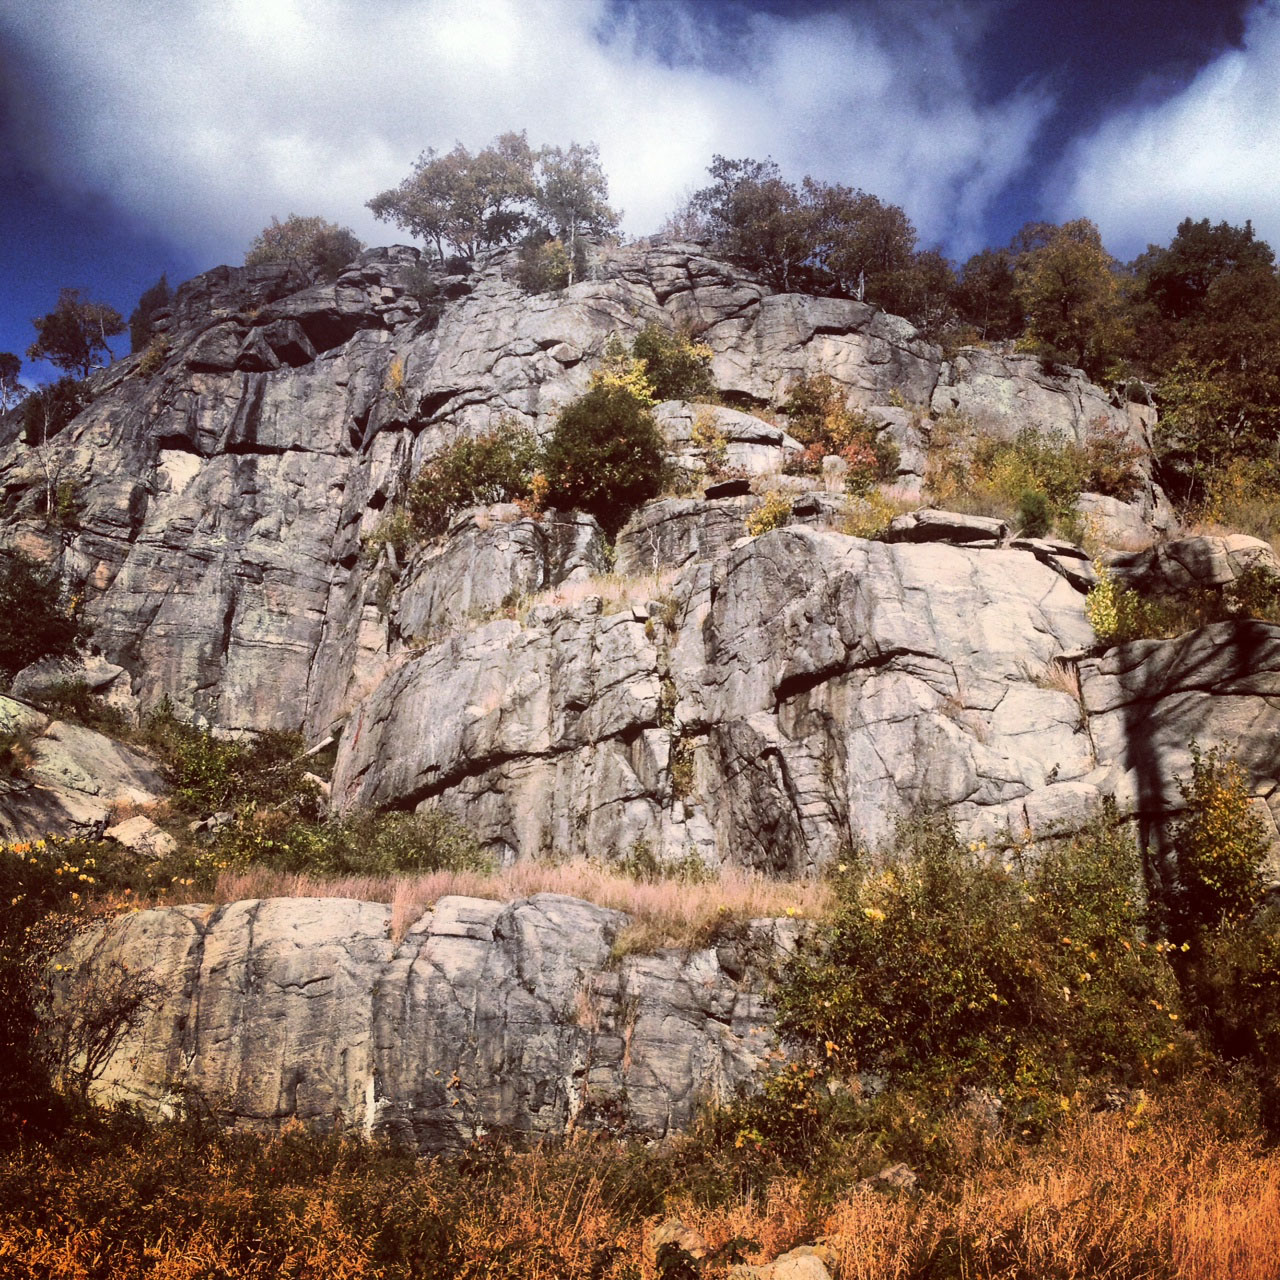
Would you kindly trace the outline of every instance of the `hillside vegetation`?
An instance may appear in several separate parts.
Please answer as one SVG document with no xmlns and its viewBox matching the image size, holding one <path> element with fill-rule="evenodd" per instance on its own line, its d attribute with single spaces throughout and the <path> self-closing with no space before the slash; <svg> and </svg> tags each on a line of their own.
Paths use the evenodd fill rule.
<svg viewBox="0 0 1280 1280">
<path fill-rule="evenodd" d="M 1186 705 L 1229 700 L 1268 724 L 1280 585 L 1266 541 L 1280 533 L 1280 284 L 1272 250 L 1245 227 L 1191 221 L 1128 265 L 1110 259 L 1092 223 L 1038 224 L 958 265 L 920 245 L 906 212 L 862 191 L 723 156 L 665 232 L 698 239 L 703 288 L 729 319 L 784 292 L 842 299 L 843 338 L 892 351 L 903 378 L 983 353 L 1036 356 L 1020 386 L 1084 387 L 1105 412 L 1069 436 L 1029 420 L 1005 432 L 886 383 L 866 392 L 842 365 L 748 371 L 759 393 L 718 388 L 708 335 L 659 307 L 660 249 L 587 292 L 616 218 L 594 146 L 540 147 L 510 133 L 478 152 L 428 153 L 370 208 L 429 243 L 431 263 L 402 248 L 370 259 L 367 296 L 344 271 L 359 242 L 323 218 L 274 219 L 249 249 L 247 277 L 150 290 L 138 304 L 131 365 L 101 375 L 85 300 L 68 295 L 38 341 L 76 374 L 26 398 L 5 463 L 13 543 L 0 568 L 0 673 L 8 683 L 38 659 L 67 662 L 4 703 L 0 793 L 20 817 L 97 730 L 160 780 L 148 799 L 80 793 L 79 830 L 0 842 L 0 1273 L 60 1280 L 372 1277 L 786 1280 L 759 1267 L 797 1245 L 842 1280 L 1192 1280 L 1280 1278 L 1280 920 L 1273 875 L 1265 733 L 1194 741 L 1171 781 L 1143 754 Z M 281 1063 L 280 1109 L 243 1116 L 236 1098 L 171 1088 L 162 1115 L 103 1101 L 98 1087 L 151 1026 L 166 960 L 93 964 L 70 948 L 97 926 L 183 921 L 190 937 L 233 901 L 334 897 L 387 904 L 371 949 L 439 1000 L 461 1003 L 440 956 L 414 929 L 445 897 L 502 901 L 570 895 L 622 913 L 553 1029 L 633 1063 L 635 1017 L 602 1028 L 596 988 L 675 956 L 682 993 L 722 1042 L 750 1037 L 725 1009 L 740 997 L 777 1023 L 752 1086 L 704 1103 L 687 1132 L 640 1137 L 624 1091 L 590 1093 L 602 1061 L 558 1063 L 536 1105 L 581 1086 L 559 1136 L 536 1139 L 473 1114 L 431 1119 L 441 1155 L 377 1137 L 382 1080 L 311 1128 L 293 1118 L 311 1061 Z M 1083 494 L 1148 518 L 1165 488 L 1186 530 L 1234 530 L 1264 539 L 1110 547 Z M 475 288 L 481 313 L 516 317 L 479 375 L 448 324 Z M 526 957 L 553 943 L 457 917 L 449 944 Z M 501 1028 L 533 1026 L 536 977 L 513 962 L 520 991 Z M 947 509 L 938 548 L 900 523 L 925 504 Z M 467 1111 L 462 1044 L 455 1073 L 424 1085 Z M 141 818 L 146 849 L 100 837 L 106 823 Z M 583 347 L 513 327 L 554 314 Z M 199 298 L 254 288 L 208 326 Z M 629 280 L 650 311 L 610 312 Z M 103 432 L 86 473 L 77 422 Z M 253 1006 L 252 918 L 239 999 Z M 174 407 L 200 398 L 217 430 Z M 448 381 L 423 389 L 437 357 Z"/>
</svg>

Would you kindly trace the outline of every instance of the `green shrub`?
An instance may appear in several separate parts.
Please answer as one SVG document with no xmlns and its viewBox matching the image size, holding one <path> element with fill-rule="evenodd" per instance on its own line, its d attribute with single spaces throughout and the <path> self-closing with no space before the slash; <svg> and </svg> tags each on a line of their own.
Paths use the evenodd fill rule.
<svg viewBox="0 0 1280 1280">
<path fill-rule="evenodd" d="M 792 513 L 792 503 L 776 492 L 772 491 L 766 495 L 764 503 L 748 514 L 745 523 L 746 534 L 755 537 L 783 526 L 789 521 Z"/>
<path fill-rule="evenodd" d="M 1186 965 L 1189 992 L 1195 1001 L 1198 1024 L 1206 1031 L 1215 1049 L 1228 1059 L 1251 1061 L 1261 1068 L 1265 1080 L 1269 1080 L 1273 1112 L 1277 1087 L 1276 1064 L 1280 1059 L 1280 912 L 1273 907 L 1249 918 L 1228 919 L 1217 928 L 1200 935 L 1191 946 Z M 1273 1135 L 1280 1131 L 1280 1114 L 1268 1117 Z"/>
<path fill-rule="evenodd" d="M 686 329 L 671 331 L 651 322 L 642 329 L 632 343 L 632 356 L 643 361 L 657 400 L 694 400 L 710 397 L 715 389 L 710 370 L 711 348 L 695 341 Z"/>
<path fill-rule="evenodd" d="M 150 378 L 162 368 L 170 353 L 170 344 L 168 338 L 162 334 L 157 334 L 152 337 L 145 348 L 136 368 L 136 372 L 140 377 Z"/>
<path fill-rule="evenodd" d="M 562 240 L 532 234 L 523 240 L 520 247 L 515 274 L 516 283 L 527 293 L 538 294 L 560 291 L 569 285 L 572 274 L 572 261 Z"/>
<path fill-rule="evenodd" d="M 594 516 L 610 536 L 614 536 L 637 507 L 661 494 L 665 478 L 664 442 L 650 411 L 629 387 L 601 380 L 562 410 L 545 448 L 543 466 L 547 484 L 546 503 L 560 508 L 583 510 Z"/>
<path fill-rule="evenodd" d="M 18 728 L 0 728 L 0 778 L 22 778 L 34 760 L 32 751 L 35 735 L 32 731 Z"/>
<path fill-rule="evenodd" d="M 125 735 L 133 728 L 129 718 L 119 709 L 108 704 L 92 690 L 83 679 L 68 678 L 56 681 L 43 690 L 36 700 L 41 709 L 55 718 L 74 721 L 106 734 L 118 737 Z"/>
<path fill-rule="evenodd" d="M 200 816 L 237 805 L 286 806 L 297 815 L 314 816 L 318 813 L 318 793 L 305 776 L 307 765 L 301 758 L 302 742 L 300 735 L 278 731 L 266 731 L 250 741 L 229 741 L 216 738 L 209 731 L 179 722 L 166 701 L 148 718 L 139 737 L 158 755 L 163 773 L 173 789 L 173 801 L 182 812 Z"/>
<path fill-rule="evenodd" d="M 77 644 L 88 637 L 90 630 L 75 613 L 74 603 L 69 607 L 61 602 L 60 584 L 56 575 L 46 573 L 32 560 L 19 554 L 6 556 L 0 564 L 0 674 L 8 681 L 25 666 L 42 658 L 67 656 L 73 653 Z"/>
<path fill-rule="evenodd" d="M 429 536 L 442 533 L 455 513 L 469 506 L 516 500 L 529 495 L 538 453 L 535 435 L 505 418 L 494 431 L 479 437 L 460 440 L 417 473 L 410 486 L 405 504 L 414 528 L 420 535 Z"/>
<path fill-rule="evenodd" d="M 450 814 L 433 809 L 418 813 L 360 811 L 326 822 L 296 818 L 286 810 L 243 811 L 235 823 L 219 834 L 216 843 L 219 858 L 237 870 L 259 865 L 282 871 L 335 876 L 389 876 L 399 874 L 421 874 L 445 870 L 486 872 L 492 869 L 492 860 L 467 828 Z"/>
<path fill-rule="evenodd" d="M 1276 621 L 1280 619 L 1280 576 L 1263 564 L 1252 564 L 1243 569 L 1234 580 L 1222 589 L 1223 610 L 1228 616 Z"/>
<path fill-rule="evenodd" d="M 419 324 L 424 328 L 432 328 L 437 325 L 447 302 L 443 279 L 439 271 L 427 263 L 420 260 L 410 267 L 406 273 L 406 292 L 418 302 L 420 307 Z"/>
<path fill-rule="evenodd" d="M 1172 637 L 1215 622 L 1246 619 L 1280 621 L 1280 578 L 1263 565 L 1248 566 L 1233 582 L 1221 586 L 1203 587 L 1180 593 L 1143 594 L 1121 586 L 1104 563 L 1094 561 L 1097 582 L 1086 597 L 1085 612 L 1099 640 L 1105 644 L 1118 644 L 1140 639 Z"/>
<path fill-rule="evenodd" d="M 918 819 L 901 825 L 892 854 L 878 861 L 861 854 L 837 872 L 838 907 L 815 939 L 789 967 L 777 997 L 780 1029 L 819 1063 L 848 1071 L 872 1071 L 953 1097 L 968 1086 L 996 1090 L 1014 1122 L 1036 1128 L 1059 1110 L 1062 1100 L 1113 1083 L 1137 1083 L 1180 1058 L 1178 990 L 1163 945 L 1143 942 L 1137 853 L 1130 838 L 1104 812 L 1084 834 L 1003 864 L 978 845 L 964 846 L 944 819 Z"/>
<path fill-rule="evenodd" d="M 1017 519 L 1023 536 L 1037 538 L 1046 536 L 1053 525 L 1053 516 L 1047 496 L 1037 490 L 1029 489 L 1023 491 L 1018 503 Z"/>
<path fill-rule="evenodd" d="M 134 854 L 110 843 L 73 839 L 53 838 L 0 843 L 0 899 L 6 906 L 0 914 L 0 1062 L 0 1147 L 17 1137 L 30 1138 L 65 1118 L 65 1106 L 54 1091 L 55 1077 L 72 1067 L 63 1051 L 74 1048 L 94 1050 L 93 1043 L 83 1043 L 83 1035 L 98 1035 L 98 1050 L 121 1027 L 116 1015 L 132 1016 L 127 999 L 122 1006 L 116 998 L 136 994 L 138 987 L 120 983 L 112 990 L 81 991 L 81 1043 L 72 1044 L 41 1031 L 39 1012 L 50 996 L 50 962 L 72 936 L 91 923 L 86 904 L 93 894 L 127 885 Z M 91 1069 L 92 1056 L 81 1063 L 82 1071 Z M 82 1074 L 70 1083 L 84 1083 Z"/>
<path fill-rule="evenodd" d="M 1171 832 L 1178 876 L 1174 919 L 1183 937 L 1193 937 L 1204 931 L 1249 918 L 1262 898 L 1262 865 L 1269 847 L 1264 828 L 1252 809 L 1251 796 L 1243 769 L 1227 752 L 1215 746 L 1205 753 L 1192 743 L 1192 776 L 1177 781 L 1187 808 L 1184 816 Z"/>
<path fill-rule="evenodd" d="M 1092 490 L 1123 498 L 1133 497 L 1142 479 L 1136 464 L 1142 450 L 1130 442 L 1125 432 L 1101 419 L 1090 426 L 1083 445 L 1025 426 L 1011 442 L 983 432 L 966 416 L 951 412 L 930 423 L 930 444 L 925 483 L 932 498 L 941 505 L 1008 517 L 1019 508 L 1023 494 L 1031 490 L 1044 496 L 1054 523 L 1067 536 L 1078 534 L 1076 508 L 1081 491 Z"/>
<path fill-rule="evenodd" d="M 642 884 L 669 882 L 692 884 L 708 883 L 715 879 L 715 873 L 691 848 L 678 860 L 664 861 L 653 848 L 650 842 L 644 839 L 637 839 L 627 853 L 612 863 L 612 868 Z"/>
<path fill-rule="evenodd" d="M 367 563 L 372 564 L 377 560 L 384 548 L 390 548 L 402 562 L 415 542 L 414 523 L 405 507 L 397 506 L 387 511 L 374 530 L 362 540 L 362 553 Z"/>
<path fill-rule="evenodd" d="M 1101 416 L 1088 425 L 1084 446 L 1085 476 L 1083 486 L 1085 490 L 1111 496 L 1123 501 L 1131 500 L 1141 488 L 1142 478 L 1138 465 L 1144 450 L 1131 439 L 1124 427 Z"/>
</svg>

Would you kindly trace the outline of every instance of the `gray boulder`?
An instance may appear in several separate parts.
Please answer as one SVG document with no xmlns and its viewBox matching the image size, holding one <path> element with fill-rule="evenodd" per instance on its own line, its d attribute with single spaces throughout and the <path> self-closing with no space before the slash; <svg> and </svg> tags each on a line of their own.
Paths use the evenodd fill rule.
<svg viewBox="0 0 1280 1280">
<path fill-rule="evenodd" d="M 1228 586 L 1249 569 L 1259 569 L 1280 578 L 1280 562 L 1270 544 L 1260 539 L 1238 534 L 1219 535 L 1201 535 L 1160 542 L 1142 551 L 1116 554 L 1108 557 L 1108 566 L 1113 576 L 1124 585 L 1145 592 L 1180 594 L 1199 588 Z"/>
<path fill-rule="evenodd" d="M 96 1086 L 96 1097 L 134 1101 L 155 1114 L 172 1105 L 175 1086 L 198 1091 L 220 1115 L 269 1127 L 296 1118 L 401 1138 L 428 1152 L 456 1148 L 494 1125 L 538 1135 L 602 1125 L 657 1137 L 690 1121 L 701 1102 L 729 1096 L 772 1048 L 771 1013 L 758 993 L 722 973 L 713 950 L 609 959 L 625 915 L 561 895 L 544 894 L 509 903 L 444 897 L 396 942 L 389 935 L 391 907 L 342 899 L 282 899 L 145 911 L 124 917 L 77 940 L 73 962 L 80 977 L 118 962 L 149 978 L 153 990 L 143 1024 L 119 1039 Z M 62 988 L 62 1000 L 74 999 L 75 982 Z"/>
<path fill-rule="evenodd" d="M 9 840 L 32 840 L 49 834 L 100 835 L 117 808 L 152 805 L 168 790 L 151 760 L 142 754 L 86 727 L 56 720 L 15 699 L 0 696 L 0 732 L 17 735 L 23 744 L 24 766 L 17 774 L 0 782 L 0 835 Z"/>
</svg>

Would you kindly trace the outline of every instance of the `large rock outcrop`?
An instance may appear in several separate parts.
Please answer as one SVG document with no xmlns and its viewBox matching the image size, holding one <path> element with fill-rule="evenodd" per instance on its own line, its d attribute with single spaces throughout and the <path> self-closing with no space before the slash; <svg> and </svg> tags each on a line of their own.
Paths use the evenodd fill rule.
<svg viewBox="0 0 1280 1280">
<path fill-rule="evenodd" d="M 689 325 L 711 349 L 721 406 L 664 403 L 657 414 L 689 482 L 707 462 L 759 477 L 778 470 L 797 444 L 771 416 L 799 375 L 827 373 L 899 444 L 903 486 L 919 486 L 932 413 L 963 411 L 1002 435 L 1030 426 L 1075 441 L 1099 418 L 1142 441 L 1151 415 L 1029 357 L 970 349 L 947 359 L 905 322 L 859 302 L 777 294 L 692 244 L 641 244 L 598 252 L 589 278 L 554 296 L 521 293 L 501 252 L 445 277 L 404 247 L 369 251 L 330 285 L 306 286 L 285 268 L 217 269 L 181 287 L 152 350 L 93 376 L 94 403 L 48 442 L 23 441 L 11 416 L 0 436 L 5 544 L 56 563 L 79 591 L 122 711 L 145 711 L 162 700 L 224 735 L 282 728 L 340 737 L 332 794 L 337 808 L 439 806 L 460 816 L 502 860 L 545 854 L 614 857 L 635 849 L 789 876 L 813 875 L 852 843 L 882 841 L 899 814 L 918 804 L 946 808 L 969 835 L 995 841 L 1075 827 L 1112 794 L 1159 854 L 1162 825 L 1179 809 L 1189 741 L 1233 746 L 1268 819 L 1280 817 L 1275 708 L 1280 689 L 1280 627 L 1236 622 L 1096 654 L 1083 603 L 1093 572 L 1076 547 L 1012 537 L 1000 521 L 917 511 L 876 542 L 846 535 L 847 504 L 817 477 L 794 483 L 791 524 L 748 539 L 745 524 L 761 495 L 665 498 L 638 511 L 611 549 L 590 517 L 501 506 L 461 512 L 443 537 L 404 554 L 374 536 L 415 470 L 452 442 L 509 418 L 545 435 L 562 405 L 583 391 L 608 340 L 652 322 Z M 103 1089 L 162 1108 L 174 1083 L 196 1088 L 226 1114 L 252 1121 L 336 1120 L 445 1149 L 494 1124 L 542 1134 L 594 1122 L 661 1134 L 753 1073 L 771 1038 L 758 975 L 731 949 L 614 957 L 622 914 L 546 894 L 510 904 L 446 897 L 401 935 L 390 906 L 300 898 L 140 912 L 78 942 L 81 971 L 121 963 L 157 983 L 147 1018 L 111 1054 Z M 12 834 L 42 823 L 88 831 L 161 790 L 147 759 L 13 701 L 0 714 L 34 741 L 34 782 L 7 784 L 0 811 Z M 1222 585 L 1266 557 L 1258 545 L 1201 542 L 1122 557 L 1113 570 L 1126 581 Z M 1136 535 L 1162 510 L 1151 487 L 1131 507 L 1098 499 L 1096 518 Z M 66 487 L 71 517 L 51 525 L 41 514 L 50 476 Z M 787 927 L 756 921 L 746 941 L 768 953 Z"/>
<path fill-rule="evenodd" d="M 269 1126 L 292 1117 L 401 1138 L 427 1151 L 452 1148 L 497 1125 L 528 1134 L 562 1133 L 575 1125 L 619 1128 L 656 1137 L 690 1121 L 698 1104 L 726 1097 L 754 1071 L 774 1042 L 760 979 L 731 961 L 732 977 L 713 950 L 610 959 L 626 916 L 567 896 L 542 894 L 510 903 L 443 897 L 398 940 L 391 938 L 391 907 L 340 899 L 280 899 L 141 911 L 77 941 L 77 976 L 62 988 L 62 999 L 74 1000 L 92 972 L 146 974 L 151 994 L 145 1021 L 115 1044 L 96 1087 L 98 1095 L 163 1110 L 181 1089 L 196 1090 L 219 1114 Z M 766 921 L 755 927 L 757 949 L 767 957 L 787 938 L 784 927 Z"/>
<path fill-rule="evenodd" d="M 925 411 L 945 386 L 1012 430 L 1027 422 L 1066 435 L 1106 407 L 1101 392 L 1074 376 L 1050 377 L 1033 361 L 977 353 L 947 362 L 904 321 L 854 301 L 776 294 L 694 244 L 642 244 L 599 252 L 590 278 L 555 295 L 526 296 L 509 277 L 512 256 L 498 252 L 463 274 L 431 277 L 427 293 L 416 249 L 370 249 L 331 285 L 306 287 L 284 267 L 219 268 L 183 285 L 161 324 L 164 345 L 93 375 L 93 404 L 52 440 L 32 445 L 12 436 L 0 455 L 0 481 L 8 544 L 60 564 L 67 580 L 83 588 L 96 643 L 110 661 L 126 668 L 144 710 L 167 696 L 179 711 L 226 733 L 301 727 L 317 738 L 349 713 L 400 644 L 454 623 L 424 600 L 423 566 L 410 566 L 405 585 L 414 597 L 396 621 L 395 582 L 362 556 L 362 547 L 413 470 L 458 436 L 484 431 L 505 415 L 545 433 L 560 407 L 587 387 L 590 369 L 611 335 L 635 333 L 647 321 L 690 324 L 714 352 L 713 373 L 722 395 L 743 405 L 778 406 L 797 375 L 828 373 L 861 405 L 908 404 Z M 776 427 L 719 409 L 705 411 L 731 465 L 753 470 L 778 464 L 792 445 Z M 533 549 L 534 564 L 512 570 L 503 594 L 556 585 L 560 551 Z M 906 409 L 876 410 L 904 449 L 904 478 L 918 482 L 920 433 Z M 49 474 L 76 497 L 77 514 L 69 526 L 49 527 L 40 513 Z M 700 411 L 674 405 L 664 410 L 674 449 L 686 448 Z M 488 606 L 477 576 L 466 591 Z"/>
<path fill-rule="evenodd" d="M 679 857 L 688 852 L 781 874 L 811 874 L 850 842 L 882 839 L 900 812 L 918 802 L 950 805 L 964 824 L 983 831 L 1079 814 L 1095 759 L 1074 698 L 1035 682 L 1051 660 L 1091 640 L 1080 592 L 1026 551 L 876 543 L 796 526 L 742 542 L 714 560 L 694 560 L 672 584 L 666 606 L 632 605 L 606 615 L 599 596 L 574 607 L 536 607 L 524 621 L 494 621 L 401 661 L 360 706 L 342 739 L 334 781 L 336 803 L 393 807 L 432 803 L 451 809 L 507 854 L 622 852 L 642 838 Z M 678 796 L 671 780 L 673 753 L 690 754 L 693 782 Z"/>
</svg>

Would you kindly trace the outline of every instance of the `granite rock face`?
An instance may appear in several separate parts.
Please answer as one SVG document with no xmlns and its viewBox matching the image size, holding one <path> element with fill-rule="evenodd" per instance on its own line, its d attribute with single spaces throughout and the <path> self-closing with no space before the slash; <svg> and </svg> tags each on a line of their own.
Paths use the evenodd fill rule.
<svg viewBox="0 0 1280 1280">
<path fill-rule="evenodd" d="M 1083 551 L 1051 539 L 1017 539 L 1003 522 L 930 510 L 899 517 L 882 542 L 848 536 L 840 470 L 775 480 L 792 501 L 788 524 L 749 538 L 745 523 L 797 447 L 778 414 L 796 377 L 826 373 L 899 445 L 902 488 L 919 489 L 932 412 L 962 411 L 1005 436 L 1029 426 L 1077 442 L 1099 420 L 1144 441 L 1151 414 L 1029 357 L 968 349 L 947 360 L 904 321 L 855 301 L 776 294 L 693 244 L 640 244 L 597 251 L 589 278 L 553 296 L 521 293 L 507 252 L 450 275 L 427 273 L 412 248 L 369 250 L 332 284 L 311 286 L 283 268 L 218 269 L 182 286 L 161 325 L 164 343 L 92 377 L 93 404 L 48 443 L 22 443 L 8 418 L 0 431 L 5 545 L 54 563 L 84 601 L 98 651 L 77 667 L 24 672 L 28 695 L 69 674 L 85 677 L 132 717 L 169 698 L 178 712 L 227 736 L 278 728 L 340 738 L 331 792 L 334 809 L 439 807 L 459 816 L 502 862 L 544 854 L 619 858 L 635 850 L 788 876 L 813 876 L 853 843 L 880 843 L 913 805 L 945 808 L 969 837 L 999 841 L 1079 826 L 1112 794 L 1158 857 L 1194 741 L 1235 749 L 1267 821 L 1280 821 L 1280 627 L 1236 622 L 1096 654 L 1084 602 L 1094 574 Z M 489 1125 L 547 1134 L 590 1123 L 661 1135 L 753 1074 L 771 1041 L 760 973 L 744 957 L 786 941 L 787 922 L 753 922 L 741 947 L 616 958 L 622 914 L 559 896 L 507 903 L 446 897 L 404 931 L 390 907 L 340 900 L 287 899 L 140 912 L 78 942 L 80 970 L 120 962 L 157 980 L 150 1016 L 113 1053 L 101 1088 L 163 1109 L 174 1083 L 194 1087 L 225 1114 L 269 1125 L 294 1116 L 401 1136 L 430 1151 L 455 1147 Z M 742 472 L 718 497 L 665 497 L 636 512 L 611 549 L 591 517 L 501 505 L 460 512 L 445 535 L 405 554 L 375 535 L 418 468 L 453 442 L 511 420 L 545 436 L 615 333 L 627 337 L 649 321 L 687 325 L 711 350 L 720 406 L 667 402 L 656 412 L 687 491 Z M 0 830 L 100 832 L 121 807 L 149 805 L 163 786 L 140 754 L 11 699 L 0 701 L 0 726 L 30 737 L 29 775 L 0 788 Z M 1249 540 L 1198 538 L 1120 557 L 1110 567 L 1124 581 L 1175 589 L 1228 584 L 1274 556 Z M 1163 518 L 1157 489 L 1127 505 L 1097 498 L 1090 512 L 1137 538 Z M 39 515 L 50 474 L 74 497 L 75 518 L 55 528 Z M 140 821 L 119 833 L 154 854 L 154 837 Z"/>
<path fill-rule="evenodd" d="M 438 804 L 462 816 L 503 855 L 622 853 L 644 839 L 676 859 L 688 853 L 780 874 L 812 874 L 851 841 L 882 839 L 900 812 L 918 802 L 945 804 L 975 831 L 1076 813 L 1095 761 L 1073 697 L 1035 684 L 1048 662 L 1091 641 L 1080 592 L 1026 551 L 869 542 L 797 526 L 733 543 L 712 562 L 677 548 L 664 563 L 686 557 L 665 604 L 622 607 L 606 615 L 600 596 L 570 608 L 535 608 L 524 621 L 492 622 L 404 660 L 360 706 L 342 739 L 332 792 L 339 807 Z M 713 545 L 726 507 L 704 503 Z M 671 765 L 678 754 L 687 761 L 678 795 Z M 679 504 L 665 504 L 668 527 L 682 515 Z"/>
<path fill-rule="evenodd" d="M 56 437 L 36 447 L 12 438 L 0 452 L 0 479 L 7 544 L 61 566 L 65 580 L 83 592 L 96 643 L 107 661 L 122 668 L 143 713 L 167 696 L 178 712 L 227 734 L 300 727 L 316 739 L 349 714 L 399 647 L 516 594 L 545 588 L 594 559 L 589 547 L 533 547 L 542 536 L 526 526 L 511 529 L 507 550 L 479 550 L 460 592 L 452 587 L 469 552 L 429 550 L 416 565 L 369 564 L 361 549 L 415 469 L 459 437 L 489 430 L 504 416 L 545 434 L 562 405 L 585 390 L 594 360 L 613 334 L 629 335 L 649 321 L 689 325 L 714 352 L 713 377 L 727 402 L 777 409 L 800 375 L 826 373 L 872 413 L 903 449 L 903 482 L 918 485 L 923 443 L 916 418 L 892 402 L 925 409 L 946 393 L 1012 430 L 1027 422 L 1069 435 L 1106 406 L 1100 391 L 1076 376 L 1050 377 L 1033 360 L 976 352 L 947 362 L 904 321 L 856 301 L 777 294 L 693 244 L 642 244 L 597 252 L 590 278 L 554 295 L 526 296 L 510 278 L 514 255 L 498 252 L 461 275 L 436 276 L 426 303 L 417 251 L 403 246 L 368 251 L 332 284 L 310 286 L 283 267 L 219 268 L 182 285 L 160 325 L 159 365 L 134 356 L 92 376 L 93 404 Z M 659 411 L 676 457 L 698 467 L 695 424 L 723 443 L 722 465 L 754 472 L 777 468 L 796 445 L 782 429 L 729 408 L 672 404 Z M 68 528 L 50 528 L 38 513 L 50 473 L 76 497 L 77 516 Z"/>
<path fill-rule="evenodd" d="M 1141 442 L 1149 412 L 1146 406 L 1116 407 L 1103 390 L 1088 380 L 1078 369 L 1047 370 L 1037 357 L 1023 354 L 1007 354 L 979 348 L 967 348 L 942 365 L 929 402 L 935 412 L 957 411 L 971 417 L 981 429 L 1002 434 L 1030 425 L 1052 434 L 1082 442 L 1091 423 L 1118 427 Z"/>
<path fill-rule="evenodd" d="M 1280 577 L 1280 562 L 1270 544 L 1260 539 L 1238 534 L 1202 535 L 1162 541 L 1142 551 L 1116 555 L 1109 558 L 1108 567 L 1113 576 L 1124 585 L 1147 593 L 1183 594 L 1201 588 L 1230 586 L 1250 569 Z"/>
<path fill-rule="evenodd" d="M 1115 795 L 1120 809 L 1141 819 L 1147 844 L 1156 852 L 1162 849 L 1169 819 L 1185 807 L 1177 781 L 1191 778 L 1191 745 L 1226 748 L 1241 763 L 1256 800 L 1255 809 L 1275 840 L 1280 841 L 1280 765 L 1275 748 L 1280 736 L 1280 625 L 1253 621 L 1224 622 L 1209 625 L 1168 641 L 1134 641 L 1080 663 L 1082 700 L 1099 758 L 1109 763 L 1103 789 Z"/>
<path fill-rule="evenodd" d="M 152 761 L 142 754 L 84 726 L 55 719 L 22 701 L 0 696 L 0 733 L 18 736 L 27 763 L 17 776 L 0 779 L 0 839 L 33 840 L 49 833 L 100 837 L 117 808 L 155 803 L 167 790 Z"/>
<path fill-rule="evenodd" d="M 179 907 L 135 913 L 76 941 L 78 978 L 119 965 L 149 977 L 152 987 L 147 1018 L 117 1044 L 96 1087 L 99 1097 L 132 1100 L 155 1112 L 172 1105 L 175 1087 L 197 1090 L 221 1114 L 269 1126 L 293 1117 L 400 1138 L 427 1152 L 456 1148 L 489 1127 L 502 1126 L 536 1136 L 595 1126 L 659 1136 L 690 1121 L 699 1103 L 726 1097 L 753 1072 L 774 1042 L 759 974 L 726 973 L 713 950 L 609 959 L 626 916 L 563 895 L 543 894 L 509 903 L 445 897 L 394 941 L 390 907 L 341 899 L 280 899 L 242 902 L 221 908 Z M 763 921 L 757 932 L 767 942 L 775 926 Z"/>
</svg>

